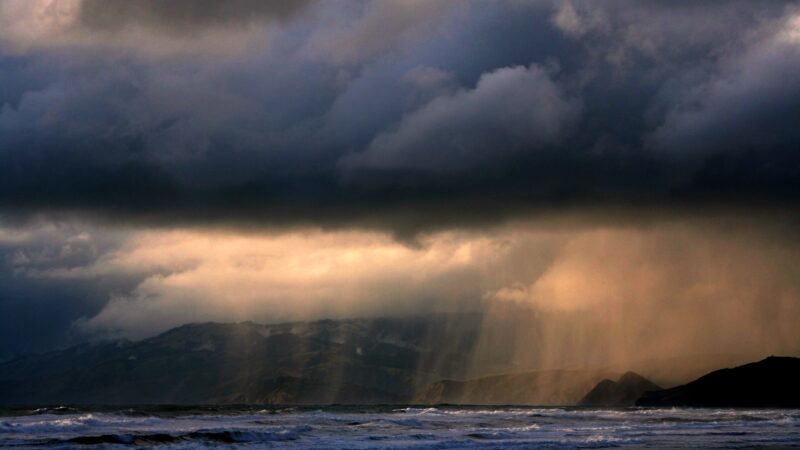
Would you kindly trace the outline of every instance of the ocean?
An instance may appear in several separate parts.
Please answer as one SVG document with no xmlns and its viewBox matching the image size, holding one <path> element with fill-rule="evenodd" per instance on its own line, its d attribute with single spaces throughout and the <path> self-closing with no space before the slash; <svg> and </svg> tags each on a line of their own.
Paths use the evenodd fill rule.
<svg viewBox="0 0 800 450">
<path fill-rule="evenodd" d="M 539 448 L 565 449 L 596 448 L 800 448 L 800 410 L 754 409 L 625 408 L 621 409 L 444 406 L 432 408 L 410 407 L 369 407 L 269 408 L 248 406 L 230 407 L 43 408 L 34 410 L 12 409 L 0 411 L 0 447 L 46 449 L 155 447 L 169 449 L 212 448 L 371 449 L 516 449 Z"/>
</svg>

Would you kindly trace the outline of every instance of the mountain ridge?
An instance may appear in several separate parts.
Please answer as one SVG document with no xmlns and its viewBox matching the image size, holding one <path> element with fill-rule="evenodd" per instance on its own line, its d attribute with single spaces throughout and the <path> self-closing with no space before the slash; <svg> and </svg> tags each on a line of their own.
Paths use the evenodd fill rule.
<svg viewBox="0 0 800 450">
<path fill-rule="evenodd" d="M 66 404 L 212 404 L 258 403 L 281 404 L 426 404 L 449 403 L 476 404 L 575 405 L 603 379 L 619 377 L 622 372 L 611 369 L 540 369 L 515 366 L 501 351 L 494 360 L 474 361 L 475 349 L 479 347 L 481 317 L 477 315 L 442 315 L 419 317 L 331 320 L 274 324 L 206 322 L 182 325 L 141 341 L 120 340 L 85 343 L 59 350 L 19 357 L 0 364 L 0 404 L 39 405 Z"/>
<path fill-rule="evenodd" d="M 781 356 L 771 356 L 762 360 L 735 367 L 716 370 L 686 384 L 669 389 L 646 392 L 636 402 L 636 406 L 724 407 L 800 407 L 800 358 Z"/>
</svg>

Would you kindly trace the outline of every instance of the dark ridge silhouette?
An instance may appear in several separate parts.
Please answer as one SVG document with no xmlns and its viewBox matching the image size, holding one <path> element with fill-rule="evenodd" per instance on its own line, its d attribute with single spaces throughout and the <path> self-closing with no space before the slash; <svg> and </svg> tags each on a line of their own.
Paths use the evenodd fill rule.
<svg viewBox="0 0 800 450">
<path fill-rule="evenodd" d="M 763 359 L 768 354 L 758 353 L 699 353 L 693 354 L 666 356 L 661 355 L 644 359 L 630 361 L 606 367 L 609 371 L 617 373 L 634 372 L 649 380 L 663 389 L 670 388 L 685 384 L 720 368 L 734 367 Z"/>
<path fill-rule="evenodd" d="M 646 392 L 636 402 L 636 406 L 673 406 L 708 407 L 800 407 L 800 358 L 771 356 L 763 360 L 733 368 L 717 370 L 687 384 L 670 389 Z"/>
<path fill-rule="evenodd" d="M 579 405 L 588 406 L 618 407 L 627 406 L 633 406 L 640 397 L 647 391 L 654 391 L 663 389 L 635 372 L 628 372 L 624 374 L 615 382 L 609 379 L 605 379 L 600 382 L 580 400 Z"/>
</svg>

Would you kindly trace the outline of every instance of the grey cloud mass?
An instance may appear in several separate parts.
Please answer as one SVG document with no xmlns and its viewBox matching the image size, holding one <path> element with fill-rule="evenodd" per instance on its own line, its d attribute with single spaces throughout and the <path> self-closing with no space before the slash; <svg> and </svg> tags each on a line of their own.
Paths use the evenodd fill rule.
<svg viewBox="0 0 800 450">
<path fill-rule="evenodd" d="M 400 169 L 430 171 L 438 173 L 457 173 L 513 158 L 516 153 L 546 148 L 558 142 L 567 127 L 573 124 L 580 109 L 579 103 L 562 92 L 542 68 L 515 66 L 501 69 L 482 75 L 473 90 L 457 92 L 451 96 L 443 95 L 404 117 L 397 126 L 396 130 L 378 135 L 362 153 L 343 159 L 344 167 L 351 168 Z"/>
<path fill-rule="evenodd" d="M 797 128 L 793 124 L 800 113 L 800 107 L 796 101 L 800 96 L 800 88 L 794 81 L 800 77 L 800 47 L 798 41 L 797 19 L 790 19 L 785 23 L 777 23 L 777 34 L 742 51 L 724 55 L 705 80 L 677 94 L 662 123 L 653 133 L 653 145 L 661 147 L 668 151 L 709 153 L 753 149 L 765 152 L 798 140 Z"/>
<path fill-rule="evenodd" d="M 0 199 L 8 216 L 55 212 L 158 223 L 226 222 L 280 225 L 298 223 L 422 230 L 436 223 L 469 225 L 472 205 L 482 205 L 481 221 L 501 220 L 557 204 L 660 204 L 753 200 L 772 204 L 796 200 L 797 184 L 796 119 L 800 93 L 792 82 L 800 65 L 796 8 L 791 5 L 716 2 L 700 5 L 687 1 L 667 8 L 658 2 L 499 2 L 487 9 L 470 2 L 413 5 L 403 2 L 357 2 L 341 6 L 333 2 L 105 2 L 79 1 L 79 24 L 84 27 L 175 26 L 174 31 L 241 28 L 242 21 L 281 20 L 283 25 L 243 54 L 198 53 L 197 48 L 153 59 L 149 50 L 138 54 L 136 38 L 111 49 L 93 41 L 10 52 L 0 63 L 3 86 L 0 114 Z M 701 17 L 726 17 L 708 29 Z M 4 21 L 16 10 L 3 2 Z M 157 33 L 141 46 L 152 46 Z M 492 202 L 501 193 L 506 202 Z"/>
</svg>

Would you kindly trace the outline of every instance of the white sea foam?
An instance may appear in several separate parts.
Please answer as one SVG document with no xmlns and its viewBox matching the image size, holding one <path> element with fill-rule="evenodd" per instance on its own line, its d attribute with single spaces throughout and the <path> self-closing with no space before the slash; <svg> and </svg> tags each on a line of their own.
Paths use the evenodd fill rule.
<svg viewBox="0 0 800 450">
<path fill-rule="evenodd" d="M 278 411 L 257 409 L 208 414 L 171 412 L 167 415 L 149 414 L 145 411 L 63 413 L 53 414 L 47 412 L 11 417 L 0 417 L 0 447 L 69 448 L 82 445 L 102 445 L 108 448 L 123 448 L 131 445 L 174 449 L 206 447 L 253 447 L 277 445 L 283 448 L 414 448 L 419 449 L 446 448 L 520 448 L 543 447 L 553 448 L 660 447 L 781 447 L 800 445 L 800 410 L 654 409 L 486 408 L 438 407 L 434 408 L 369 409 L 338 408 L 307 410 L 301 408 Z"/>
</svg>

